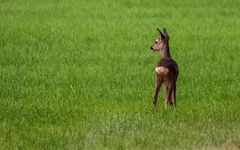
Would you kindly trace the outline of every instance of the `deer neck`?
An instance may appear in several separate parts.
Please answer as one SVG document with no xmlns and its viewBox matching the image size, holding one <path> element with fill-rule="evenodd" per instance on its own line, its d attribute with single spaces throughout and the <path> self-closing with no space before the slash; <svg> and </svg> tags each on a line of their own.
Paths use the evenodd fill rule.
<svg viewBox="0 0 240 150">
<path fill-rule="evenodd" d="M 167 58 L 171 58 L 169 47 L 169 46 L 168 42 L 167 42 L 163 49 L 162 54 L 162 58 L 167 57 Z"/>
</svg>

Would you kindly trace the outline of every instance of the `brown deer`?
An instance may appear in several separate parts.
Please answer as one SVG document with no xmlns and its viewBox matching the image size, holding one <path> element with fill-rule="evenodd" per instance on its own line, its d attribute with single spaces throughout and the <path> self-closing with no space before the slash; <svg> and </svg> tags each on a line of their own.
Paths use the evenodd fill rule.
<svg viewBox="0 0 240 150">
<path fill-rule="evenodd" d="M 158 27 L 157 30 L 159 34 L 156 40 L 151 47 L 151 50 L 160 52 L 161 54 L 161 58 L 159 62 L 157 64 L 155 68 L 156 76 L 156 83 L 153 95 L 153 104 L 155 108 L 156 106 L 159 92 L 162 84 L 164 84 L 165 92 L 165 108 L 166 108 L 170 105 L 175 107 L 176 105 L 176 83 L 178 76 L 179 72 L 177 64 L 171 57 L 169 47 L 169 36 L 167 31 L 164 27 L 162 33 Z"/>
</svg>

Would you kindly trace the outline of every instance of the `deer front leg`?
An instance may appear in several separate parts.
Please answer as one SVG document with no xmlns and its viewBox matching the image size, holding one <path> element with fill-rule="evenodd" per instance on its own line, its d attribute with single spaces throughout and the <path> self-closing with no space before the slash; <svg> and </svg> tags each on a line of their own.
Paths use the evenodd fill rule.
<svg viewBox="0 0 240 150">
<path fill-rule="evenodd" d="M 163 80 L 159 77 L 157 77 L 156 82 L 155 88 L 153 94 L 153 103 L 154 107 L 156 107 L 158 95 L 162 84 L 163 82 Z"/>
</svg>

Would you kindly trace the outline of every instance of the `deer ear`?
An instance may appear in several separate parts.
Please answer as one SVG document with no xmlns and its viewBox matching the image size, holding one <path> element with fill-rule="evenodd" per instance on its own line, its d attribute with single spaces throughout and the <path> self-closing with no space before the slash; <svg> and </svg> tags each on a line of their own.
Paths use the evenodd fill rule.
<svg viewBox="0 0 240 150">
<path fill-rule="evenodd" d="M 163 28 L 163 33 L 165 37 L 169 40 L 169 36 L 167 31 L 166 28 Z"/>
<path fill-rule="evenodd" d="M 163 33 L 167 35 L 168 37 L 168 33 L 166 29 L 166 28 L 163 28 Z"/>
<path fill-rule="evenodd" d="M 160 36 L 162 37 L 160 38 L 164 38 L 164 36 L 160 29 L 158 27 L 157 30 L 158 31 Z"/>
<path fill-rule="evenodd" d="M 156 30 L 160 33 L 161 33 L 161 31 L 158 27 Z"/>
</svg>

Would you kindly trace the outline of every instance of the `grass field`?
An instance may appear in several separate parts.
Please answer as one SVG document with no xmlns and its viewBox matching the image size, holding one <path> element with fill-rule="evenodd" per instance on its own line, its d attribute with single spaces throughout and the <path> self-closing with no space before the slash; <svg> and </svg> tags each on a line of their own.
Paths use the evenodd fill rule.
<svg viewBox="0 0 240 150">
<path fill-rule="evenodd" d="M 240 0 L 186 0 L 182 1 L 154 0 L 147 1 L 139 0 L 121 0 L 117 1 L 105 0 L 96 1 L 92 0 L 0 0 L 0 149 L 216 149 L 238 149 L 240 145 L 240 40 Z M 151 108 L 151 97 L 155 79 L 154 66 L 160 57 L 158 53 L 153 53 L 149 49 L 157 34 L 156 27 L 166 27 L 170 35 L 170 48 L 172 57 L 177 61 L 180 69 L 179 79 L 177 83 L 177 109 L 163 110 L 163 91 L 160 92 L 157 112 Z"/>
</svg>

